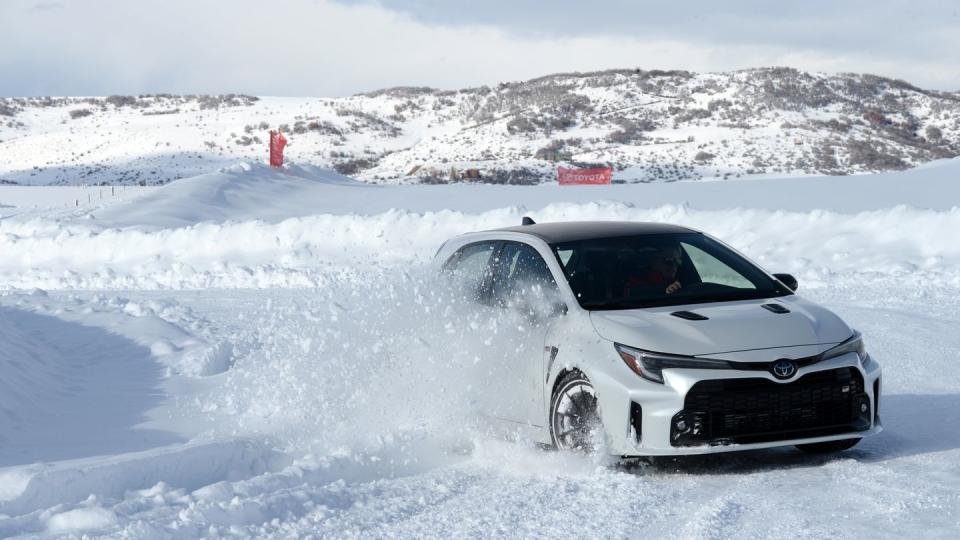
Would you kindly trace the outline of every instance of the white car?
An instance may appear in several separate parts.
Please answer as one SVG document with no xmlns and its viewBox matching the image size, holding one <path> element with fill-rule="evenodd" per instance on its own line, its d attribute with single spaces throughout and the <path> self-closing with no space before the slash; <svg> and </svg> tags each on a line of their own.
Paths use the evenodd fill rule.
<svg viewBox="0 0 960 540">
<path fill-rule="evenodd" d="M 522 226 L 466 234 L 447 241 L 435 256 L 442 273 L 480 309 L 496 317 L 515 317 L 524 322 L 487 339 L 483 388 L 493 389 L 483 411 L 531 439 L 563 449 L 588 451 L 600 448 L 619 456 L 698 454 L 792 445 L 809 452 L 843 451 L 882 429 L 878 412 L 882 368 L 866 353 L 861 336 L 830 311 L 795 294 L 796 280 L 787 274 L 769 274 L 727 245 L 701 232 L 674 225 L 626 222 L 576 222 L 536 224 L 526 217 Z"/>
</svg>

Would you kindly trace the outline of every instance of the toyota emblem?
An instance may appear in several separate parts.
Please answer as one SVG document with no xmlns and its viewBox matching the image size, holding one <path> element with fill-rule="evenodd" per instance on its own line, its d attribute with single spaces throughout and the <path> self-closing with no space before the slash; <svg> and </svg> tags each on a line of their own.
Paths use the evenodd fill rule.
<svg viewBox="0 0 960 540">
<path fill-rule="evenodd" d="M 797 372 L 797 365 L 795 361 L 786 359 L 782 359 L 772 363 L 771 371 L 774 376 L 779 379 L 789 379 Z"/>
</svg>

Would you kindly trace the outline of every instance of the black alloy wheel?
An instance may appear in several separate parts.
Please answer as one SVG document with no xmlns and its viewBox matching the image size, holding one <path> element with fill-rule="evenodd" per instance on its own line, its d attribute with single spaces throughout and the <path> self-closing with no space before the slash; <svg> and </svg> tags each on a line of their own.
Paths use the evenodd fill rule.
<svg viewBox="0 0 960 540">
<path fill-rule="evenodd" d="M 584 453 L 590 453 L 594 451 L 603 433 L 598 407 L 595 389 L 585 376 L 578 372 L 571 372 L 563 376 L 558 384 L 551 400 L 550 413 L 551 438 L 556 449 Z"/>
</svg>

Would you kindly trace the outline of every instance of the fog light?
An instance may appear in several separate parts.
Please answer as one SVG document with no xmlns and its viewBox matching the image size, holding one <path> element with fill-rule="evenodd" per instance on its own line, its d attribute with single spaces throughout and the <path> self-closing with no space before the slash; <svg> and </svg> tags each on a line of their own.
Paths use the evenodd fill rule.
<svg viewBox="0 0 960 540">
<path fill-rule="evenodd" d="M 701 441 L 700 438 L 702 436 L 705 413 L 697 411 L 691 411 L 685 410 L 677 413 L 671 420 L 671 443 L 675 446 L 691 446 L 707 441 Z"/>
<path fill-rule="evenodd" d="M 867 403 L 863 402 L 861 402 L 860 407 L 860 413 L 863 414 L 867 414 L 869 410 L 869 407 Z"/>
</svg>

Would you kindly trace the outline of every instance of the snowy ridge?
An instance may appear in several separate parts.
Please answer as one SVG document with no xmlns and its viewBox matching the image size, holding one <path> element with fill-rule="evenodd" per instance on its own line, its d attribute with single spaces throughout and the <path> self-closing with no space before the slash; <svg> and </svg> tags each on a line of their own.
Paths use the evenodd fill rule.
<svg viewBox="0 0 960 540">
<path fill-rule="evenodd" d="M 809 73 L 787 68 L 765 68 L 722 73 L 627 70 L 552 75 L 526 81 L 450 91 L 421 88 L 396 88 L 343 98 L 279 98 L 244 96 L 112 96 L 105 98 L 0 98 L 0 181 L 27 184 L 160 184 L 212 171 L 240 160 L 265 161 L 270 129 L 283 129 L 290 141 L 286 155 L 297 163 L 333 167 L 345 174 L 377 183 L 434 183 L 464 180 L 527 185 L 553 179 L 556 165 L 611 164 L 617 181 L 642 182 L 814 174 L 841 175 L 909 168 L 932 160 L 960 155 L 960 94 L 925 90 L 901 81 L 870 75 Z"/>
<path fill-rule="evenodd" d="M 512 225 L 531 212 L 541 221 L 612 220 L 668 222 L 693 227 L 735 244 L 743 252 L 772 271 L 790 269 L 808 285 L 816 285 L 834 277 L 858 279 L 874 273 L 900 279 L 919 279 L 952 284 L 960 284 L 960 246 L 941 231 L 960 230 L 960 208 L 935 212 L 905 207 L 850 213 L 819 211 L 808 213 L 756 209 L 696 210 L 684 204 L 645 208 L 614 202 L 594 203 L 557 203 L 535 210 L 511 207 L 473 214 L 448 210 L 422 213 L 397 210 L 366 217 L 327 214 L 286 219 L 277 223 L 255 221 L 208 223 L 154 230 L 101 228 L 55 222 L 3 222 L 0 226 L 0 247 L 6 255 L 0 263 L 0 289 L 171 289 L 311 287 L 326 286 L 331 275 L 351 275 L 357 268 L 376 269 L 406 268 L 428 263 L 441 244 L 452 235 Z"/>
<path fill-rule="evenodd" d="M 341 175 L 332 170 L 306 166 L 291 165 L 282 169 L 242 162 L 222 169 L 216 172 L 186 179 L 145 195 L 134 204 L 121 205 L 97 213 L 95 217 L 108 223 L 122 219 L 122 223 L 133 224 L 158 223 L 168 227 L 188 225 L 208 221 L 240 221 L 252 219 L 277 220 L 296 214 L 308 215 L 316 212 L 314 199 L 308 196 L 325 187 L 351 187 L 358 189 L 371 186 Z M 284 201 L 279 209 L 274 205 L 278 201 Z"/>
<path fill-rule="evenodd" d="M 304 287 L 324 286 L 330 273 L 348 273 L 356 266 L 391 268 L 424 264 L 450 235 L 516 224 L 529 211 L 513 208 L 475 214 L 447 211 L 423 214 L 395 211 L 363 219 L 329 215 L 287 219 L 277 224 L 254 222 L 208 224 L 151 232 L 111 229 L 100 231 L 50 225 L 46 229 L 8 230 L 0 240 L 0 246 L 7 255 L 0 265 L 2 288 L 83 289 L 168 289 Z M 667 222 L 710 231 L 713 235 L 732 242 L 753 259 L 771 270 L 790 268 L 812 286 L 834 274 L 854 277 L 871 273 L 959 283 L 960 250 L 954 240 L 938 231 L 960 229 L 960 209 L 941 212 L 918 210 L 905 207 L 852 214 L 818 212 L 813 214 L 759 210 L 699 211 L 682 206 L 638 209 L 615 203 L 549 205 L 535 213 L 543 222 L 603 219 Z"/>
<path fill-rule="evenodd" d="M 855 281 L 873 275 L 956 284 L 960 273 L 960 249 L 944 231 L 960 228 L 960 207 L 935 192 L 951 188 L 960 163 L 952 159 L 924 169 L 840 183 L 831 178 L 661 186 L 615 186 L 568 189 L 549 186 L 518 188 L 487 186 L 375 186 L 351 180 L 332 171 L 299 166 L 280 170 L 256 164 L 240 164 L 163 187 L 129 202 L 82 209 L 65 218 L 51 219 L 28 213 L 0 221 L 0 289 L 166 289 L 316 287 L 328 285 L 330 279 L 373 270 L 383 271 L 427 264 L 445 239 L 465 232 L 514 225 L 526 214 L 540 221 L 613 220 L 670 222 L 700 229 L 728 241 L 772 271 L 791 270 L 812 287 L 836 277 Z M 776 209 L 783 198 L 783 204 L 833 206 L 841 211 L 788 211 Z M 743 208 L 743 203 L 768 187 L 770 208 Z M 939 211 L 893 204 L 897 200 L 936 205 Z M 694 202 L 650 206 L 645 203 L 688 197 Z M 428 210 L 442 204 L 465 210 Z M 523 205 L 501 206 L 514 199 Z"/>
</svg>

